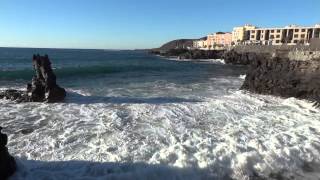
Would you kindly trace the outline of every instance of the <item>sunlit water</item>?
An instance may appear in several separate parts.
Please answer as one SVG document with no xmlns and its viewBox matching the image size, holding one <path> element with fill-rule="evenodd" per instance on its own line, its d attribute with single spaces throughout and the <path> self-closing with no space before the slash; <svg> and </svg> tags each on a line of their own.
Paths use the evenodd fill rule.
<svg viewBox="0 0 320 180">
<path fill-rule="evenodd" d="M 198 62 L 174 61 L 149 55 L 144 52 L 123 51 L 29 49 L 0 49 L 0 88 L 23 88 L 32 77 L 31 58 L 33 53 L 49 53 L 60 85 L 66 88 L 68 93 L 65 103 L 48 104 L 42 103 L 26 103 L 20 104 L 0 99 L 0 124 L 9 136 L 8 150 L 18 161 L 18 171 L 11 179 L 26 179 L 30 180 L 55 179 L 225 179 L 273 178 L 320 179 L 320 116 L 319 109 L 309 102 L 292 98 L 288 99 L 253 94 L 238 90 L 244 81 L 245 67 L 226 65 L 220 60 L 214 60 Z"/>
</svg>

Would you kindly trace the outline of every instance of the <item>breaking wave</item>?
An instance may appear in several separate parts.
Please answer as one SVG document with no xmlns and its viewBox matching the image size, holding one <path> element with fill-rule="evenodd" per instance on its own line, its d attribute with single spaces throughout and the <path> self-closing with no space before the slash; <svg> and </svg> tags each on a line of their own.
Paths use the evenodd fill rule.
<svg viewBox="0 0 320 180">
<path fill-rule="evenodd" d="M 112 98 L 83 103 L 83 98 L 91 98 L 89 93 L 74 90 L 70 98 L 66 103 L 54 104 L 16 104 L 1 100 L 1 118 L 10 134 L 10 152 L 16 156 L 22 158 L 19 162 L 20 169 L 13 179 L 25 176 L 21 179 L 67 179 L 71 177 L 77 179 L 88 177 L 94 178 L 135 179 L 188 179 L 232 178 L 241 179 L 256 177 L 270 178 L 274 176 L 314 178 L 319 177 L 320 153 L 320 121 L 319 109 L 315 108 L 312 103 L 291 98 L 285 99 L 267 96 L 253 95 L 240 91 L 233 92 L 229 95 L 211 97 L 198 102 L 174 101 L 152 103 L 141 98 L 139 103 L 132 102 L 131 98 Z M 25 159 L 31 159 L 37 161 L 29 161 Z"/>
<path fill-rule="evenodd" d="M 20 104 L 0 99 L 0 125 L 4 127 L 4 132 L 9 135 L 9 151 L 18 161 L 18 172 L 10 179 L 20 180 L 115 179 L 226 179 L 320 179 L 320 110 L 311 102 L 292 98 L 286 99 L 270 96 L 257 95 L 237 90 L 241 87 L 246 69 L 239 66 L 222 65 L 224 62 L 189 62 L 169 61 L 143 53 L 129 52 L 78 51 L 74 52 L 67 50 L 50 50 L 49 54 L 54 54 L 56 68 L 59 84 L 67 88 L 68 95 L 65 102 L 52 104 L 38 103 L 28 103 Z M 25 88 L 25 82 L 16 79 L 30 80 L 33 73 L 31 69 L 23 70 L 29 66 L 29 61 L 20 66 L 13 64 L 5 71 L 11 61 L 2 62 L 0 58 L 0 90 L 7 88 Z M 17 52 L 26 57 L 35 50 L 15 49 L 11 53 L 14 58 Z M 94 76 L 107 73 L 107 76 Z"/>
</svg>

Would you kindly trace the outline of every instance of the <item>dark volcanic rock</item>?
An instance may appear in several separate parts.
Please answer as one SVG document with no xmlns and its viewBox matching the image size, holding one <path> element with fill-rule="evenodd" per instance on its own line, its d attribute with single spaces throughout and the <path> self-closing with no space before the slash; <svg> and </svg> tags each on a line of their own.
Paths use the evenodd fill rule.
<svg viewBox="0 0 320 180">
<path fill-rule="evenodd" d="M 6 99 L 19 102 L 25 102 L 29 101 L 30 98 L 28 97 L 27 92 L 23 91 L 16 90 L 10 89 L 2 92 L 0 92 L 0 99 Z"/>
<path fill-rule="evenodd" d="M 221 59 L 224 52 L 223 50 L 188 50 L 188 51 L 184 53 L 179 55 L 179 59 Z"/>
<path fill-rule="evenodd" d="M 152 52 L 152 53 L 160 55 L 167 57 L 176 57 L 180 59 L 221 59 L 223 55 L 224 51 L 222 50 L 202 50 L 196 49 L 192 50 L 184 49 L 170 49 L 170 50 L 162 52 L 157 52 L 159 51 Z"/>
<path fill-rule="evenodd" d="M 7 135 L 1 133 L 2 127 L 0 127 L 0 179 L 3 180 L 4 180 L 11 176 L 16 170 L 16 164 L 14 159 L 8 152 L 8 150 L 6 146 L 8 141 Z"/>
<path fill-rule="evenodd" d="M 32 101 L 40 101 L 55 102 L 64 100 L 65 96 L 66 96 L 66 92 L 63 88 L 59 87 L 56 83 L 56 77 L 52 70 L 51 65 L 51 63 L 47 55 L 44 56 L 34 55 L 33 60 L 33 65 L 36 72 L 36 76 L 32 79 L 31 89 L 29 84 L 29 93 L 31 93 L 31 97 Z"/>
<path fill-rule="evenodd" d="M 271 55 L 266 53 L 262 53 L 248 52 L 239 53 L 233 50 L 229 50 L 231 51 L 227 51 L 223 54 L 222 59 L 224 59 L 224 60 L 226 64 L 243 65 L 249 65 L 253 60 L 258 59 L 270 57 Z"/>
<path fill-rule="evenodd" d="M 300 61 L 290 60 L 286 58 L 278 58 L 280 57 L 270 58 L 265 57 L 263 58 L 258 58 L 254 59 L 251 63 L 244 83 L 241 89 L 248 90 L 255 93 L 275 95 L 285 97 L 294 97 L 313 101 L 320 102 L 320 61 Z"/>
<path fill-rule="evenodd" d="M 52 70 L 50 61 L 47 55 L 43 56 L 37 55 L 33 55 L 33 66 L 36 74 L 32 79 L 32 83 L 27 85 L 27 91 L 9 90 L 4 91 L 0 93 L 0 98 L 10 99 L 19 102 L 54 102 L 63 101 L 66 95 L 66 90 L 60 87 L 56 84 L 56 77 Z"/>
</svg>

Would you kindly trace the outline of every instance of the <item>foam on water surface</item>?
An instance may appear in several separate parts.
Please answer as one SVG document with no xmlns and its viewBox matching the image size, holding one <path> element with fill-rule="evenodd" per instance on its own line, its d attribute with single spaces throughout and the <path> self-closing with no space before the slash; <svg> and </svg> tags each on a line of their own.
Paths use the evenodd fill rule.
<svg viewBox="0 0 320 180">
<path fill-rule="evenodd" d="M 68 90 L 67 102 L 54 104 L 36 103 L 17 104 L 6 100 L 0 100 L 0 125 L 5 127 L 4 132 L 9 135 L 9 151 L 18 161 L 18 172 L 10 179 L 35 180 L 50 179 L 54 180 L 77 179 L 222 179 L 252 179 L 256 178 L 277 179 L 293 178 L 298 179 L 320 179 L 320 113 L 313 103 L 292 98 L 286 99 L 270 96 L 257 95 L 238 90 L 243 82 L 245 69 L 239 66 L 225 65 L 221 62 L 189 62 L 165 61 L 158 57 L 152 57 L 139 53 L 129 53 L 124 56 L 122 52 L 79 51 L 75 52 L 51 50 L 48 55 L 55 59 L 64 59 L 56 65 L 63 68 L 66 63 L 70 66 L 89 64 L 88 59 L 94 56 L 93 62 L 103 64 L 107 67 L 125 67 L 118 72 L 104 74 L 104 71 L 83 73 L 81 77 L 57 76 L 59 83 Z M 21 75 L 17 74 L 15 81 L 8 78 L 0 79 L 0 89 L 25 87 L 25 80 L 19 80 Z M 144 68 L 135 68 L 142 63 Z M 103 61 L 106 55 L 109 61 Z M 153 68 L 145 71 L 149 66 Z"/>
<path fill-rule="evenodd" d="M 44 178 L 53 179 L 84 178 L 88 176 L 92 178 L 114 177 L 116 179 L 138 179 L 142 177 L 160 179 L 168 179 L 165 177 L 178 177 L 178 179 L 194 179 L 231 177 L 241 179 L 256 176 L 269 177 L 273 174 L 280 173 L 284 176 L 296 176 L 315 178 L 319 176 L 320 125 L 319 110 L 313 107 L 311 103 L 294 99 L 283 99 L 267 96 L 252 95 L 241 91 L 235 91 L 227 95 L 207 97 L 202 102 L 156 103 L 146 103 L 142 101 L 137 103 L 125 102 L 113 103 L 114 99 L 109 101 L 85 104 L 69 103 L 47 104 L 17 104 L 1 100 L 1 124 L 6 127 L 11 141 L 8 145 L 11 153 L 19 158 L 19 170 L 13 179 L 40 179 Z M 60 162 L 54 163 L 50 161 L 68 161 L 77 160 L 81 162 Z M 93 169 L 91 162 L 99 162 L 103 164 L 93 164 L 98 169 Z M 156 175 L 170 172 L 170 176 Z"/>
</svg>

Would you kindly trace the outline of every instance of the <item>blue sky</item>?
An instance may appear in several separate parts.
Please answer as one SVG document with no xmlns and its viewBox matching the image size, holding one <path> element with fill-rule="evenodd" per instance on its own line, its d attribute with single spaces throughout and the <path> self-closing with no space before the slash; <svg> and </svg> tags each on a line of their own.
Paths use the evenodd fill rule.
<svg viewBox="0 0 320 180">
<path fill-rule="evenodd" d="M 219 31 L 232 31 L 233 27 L 248 23 L 264 27 L 284 26 L 289 24 L 312 25 L 320 22 L 320 0 L 0 0 L 0 47 L 41 47 L 64 48 L 83 48 L 116 49 L 150 48 L 157 47 L 170 40 L 181 38 L 197 38 L 202 37 L 208 33 Z"/>
</svg>

